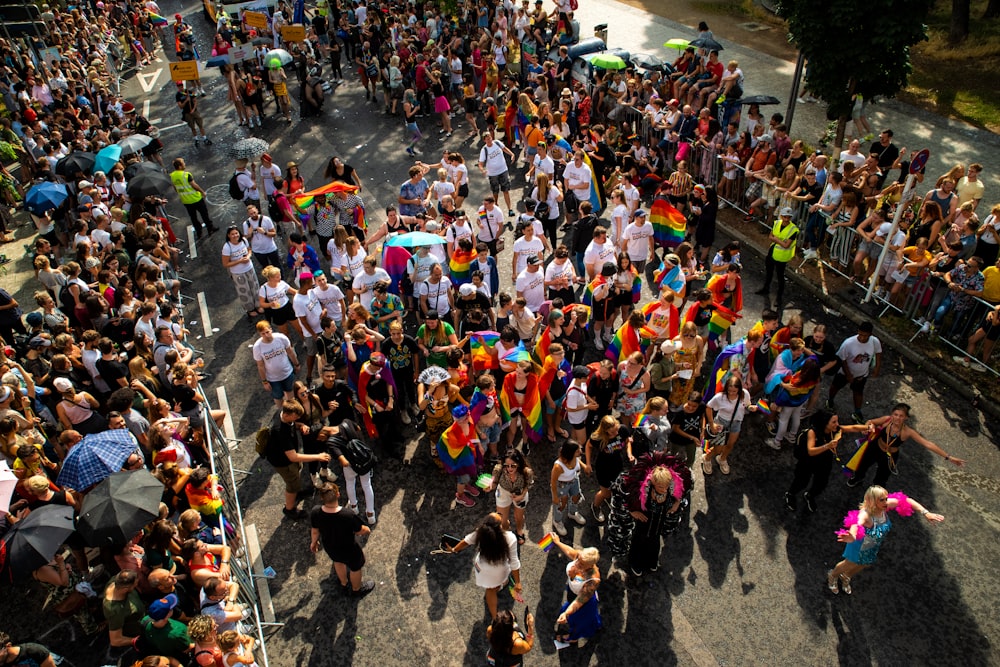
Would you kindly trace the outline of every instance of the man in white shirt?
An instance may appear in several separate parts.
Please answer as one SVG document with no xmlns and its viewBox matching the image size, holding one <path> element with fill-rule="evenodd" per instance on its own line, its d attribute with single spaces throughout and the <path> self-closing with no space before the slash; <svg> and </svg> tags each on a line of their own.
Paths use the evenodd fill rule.
<svg viewBox="0 0 1000 667">
<path fill-rule="evenodd" d="M 541 270 L 541 262 L 537 256 L 530 256 L 527 260 L 526 268 L 517 276 L 515 283 L 516 295 L 525 299 L 527 305 L 533 312 L 537 312 L 545 300 L 544 287 L 544 275 Z"/>
<path fill-rule="evenodd" d="M 608 239 L 607 229 L 599 225 L 594 228 L 593 237 L 584 254 L 584 263 L 587 273 L 588 281 L 593 281 L 606 262 L 616 263 L 617 249 L 613 243 Z"/>
<path fill-rule="evenodd" d="M 307 363 L 307 378 L 311 378 L 316 358 L 318 354 L 317 339 L 322 334 L 321 319 L 326 313 L 313 290 L 313 273 L 306 271 L 299 274 L 299 288 L 292 300 L 293 309 L 302 331 Z"/>
<path fill-rule="evenodd" d="M 642 276 L 647 263 L 653 257 L 655 248 L 652 224 L 647 223 L 647 215 L 644 210 L 640 209 L 635 212 L 633 221 L 627 225 L 623 234 L 623 242 L 626 246 L 626 250 L 633 267 Z"/>
<path fill-rule="evenodd" d="M 482 135 L 485 144 L 480 152 L 478 164 L 481 172 L 488 177 L 491 191 L 495 200 L 499 192 L 502 192 L 508 208 L 508 216 L 512 217 L 516 214 L 512 206 L 509 192 L 510 188 L 510 181 L 507 162 L 505 154 L 514 160 L 515 156 L 502 142 L 495 141 L 490 131 L 485 131 Z"/>
<path fill-rule="evenodd" d="M 243 201 L 245 205 L 253 204 L 259 206 L 260 196 L 257 186 L 256 179 L 256 164 L 244 159 L 240 159 L 236 161 L 236 176 L 238 184 L 243 193 Z"/>
<path fill-rule="evenodd" d="M 385 270 L 377 267 L 378 258 L 374 254 L 366 257 L 363 263 L 363 271 L 354 277 L 352 288 L 359 296 L 359 300 L 366 310 L 370 310 L 371 304 L 374 297 L 374 287 L 377 283 L 382 282 L 391 283 L 391 278 Z"/>
<path fill-rule="evenodd" d="M 546 142 L 540 140 L 537 145 L 537 152 L 533 159 L 525 180 L 532 182 L 537 173 L 545 173 L 549 178 L 550 183 L 552 183 L 555 170 L 555 165 L 552 157 L 548 155 Z"/>
<path fill-rule="evenodd" d="M 861 145 L 859 139 L 853 139 L 849 144 L 848 150 L 841 151 L 839 158 L 838 171 L 843 173 L 843 166 L 845 162 L 850 162 L 854 164 L 856 169 L 860 168 L 865 164 L 866 158 L 859 150 Z"/>
<path fill-rule="evenodd" d="M 512 273 L 512 282 L 516 282 L 518 275 L 526 268 L 529 257 L 535 257 L 542 260 L 544 251 L 544 244 L 535 233 L 534 227 L 529 224 L 523 227 L 523 236 L 515 241 L 513 248 Z"/>
<path fill-rule="evenodd" d="M 871 322 L 865 321 L 858 325 L 858 334 L 844 340 L 836 354 L 841 361 L 841 366 L 831 385 L 828 403 L 833 405 L 837 393 L 845 386 L 849 384 L 853 395 L 854 411 L 852 415 L 856 423 L 865 423 L 861 411 L 864 399 L 863 393 L 868 377 L 878 377 L 881 368 L 882 347 L 878 338 L 872 335 L 874 328 Z M 848 485 L 855 486 L 848 481 Z"/>
<path fill-rule="evenodd" d="M 564 192 L 571 193 L 576 197 L 577 203 L 590 200 L 591 185 L 593 177 L 589 167 L 584 162 L 584 153 L 581 149 L 574 153 L 573 159 L 565 168 L 563 176 Z M 577 211 L 571 211 L 576 217 Z"/>
<path fill-rule="evenodd" d="M 493 257 L 497 255 L 497 239 L 502 236 L 505 219 L 502 212 L 495 204 L 495 196 L 487 195 L 483 201 L 483 206 L 478 209 L 478 225 L 477 240 L 487 244 Z"/>
<path fill-rule="evenodd" d="M 452 310 L 453 296 L 450 288 L 452 283 L 443 277 L 443 271 L 441 265 L 436 263 L 432 268 L 428 279 L 419 284 L 417 288 L 421 312 L 425 318 L 427 312 L 434 311 L 443 319 Z"/>
<path fill-rule="evenodd" d="M 473 235 L 472 225 L 465 214 L 455 219 L 448 227 L 446 234 L 447 245 L 449 257 L 458 249 L 458 243 L 461 239 L 466 238 L 472 239 Z"/>
<path fill-rule="evenodd" d="M 251 250 L 262 268 L 269 265 L 282 269 L 277 246 L 274 240 L 277 233 L 275 225 L 269 217 L 261 215 L 259 208 L 259 202 L 247 205 L 248 218 L 242 224 L 244 237 L 250 240 Z"/>
<path fill-rule="evenodd" d="M 265 153 L 261 157 L 262 164 L 260 170 L 260 175 L 263 182 L 265 195 L 270 198 L 275 192 L 274 181 L 283 175 L 279 167 L 273 163 L 272 158 L 269 154 Z"/>
<path fill-rule="evenodd" d="M 624 195 L 625 203 L 629 213 L 634 216 L 638 208 L 640 201 L 640 190 L 634 186 L 630 180 L 625 179 L 622 188 Z"/>
</svg>

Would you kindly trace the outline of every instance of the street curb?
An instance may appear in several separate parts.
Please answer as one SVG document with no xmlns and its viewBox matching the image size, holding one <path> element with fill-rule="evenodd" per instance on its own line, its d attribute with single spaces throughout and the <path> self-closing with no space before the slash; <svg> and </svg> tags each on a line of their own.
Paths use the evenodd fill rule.
<svg viewBox="0 0 1000 667">
<path fill-rule="evenodd" d="M 877 318 L 862 311 L 853 303 L 834 295 L 826 294 L 803 274 L 797 271 L 785 271 L 787 276 L 820 302 L 830 308 L 839 312 L 847 319 L 858 324 L 864 321 L 871 321 L 874 325 L 877 336 L 897 353 L 935 379 L 941 382 L 971 403 L 974 407 L 996 419 L 1000 419 L 1000 406 L 984 398 L 963 379 L 955 376 L 935 364 L 929 363 L 926 358 L 912 350 L 907 342 L 880 326 Z M 716 226 L 732 237 L 739 240 L 744 247 L 749 247 L 763 257 L 767 256 L 767 248 L 735 227 L 717 219 Z"/>
</svg>

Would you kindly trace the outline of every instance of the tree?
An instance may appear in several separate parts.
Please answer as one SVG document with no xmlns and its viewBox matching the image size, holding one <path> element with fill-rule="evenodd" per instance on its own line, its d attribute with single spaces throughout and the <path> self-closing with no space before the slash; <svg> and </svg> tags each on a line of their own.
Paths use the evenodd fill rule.
<svg viewBox="0 0 1000 667">
<path fill-rule="evenodd" d="M 969 33 L 970 17 L 970 8 L 971 0 L 952 0 L 952 9 L 949 36 L 949 41 L 953 44 L 957 44 L 966 39 Z"/>
<path fill-rule="evenodd" d="M 990 0 L 986 9 L 982 17 L 984 19 L 989 19 L 996 18 L 1000 17 L 1000 0 Z"/>
<path fill-rule="evenodd" d="M 911 70 L 910 47 L 927 38 L 925 20 L 934 0 L 838 0 L 827 2 L 812 0 L 779 0 L 778 13 L 787 21 L 790 39 L 809 61 L 808 89 L 828 103 L 828 118 L 839 121 L 836 145 L 841 146 L 844 126 L 850 114 L 852 94 L 860 94 L 869 100 L 877 96 L 892 97 L 905 87 Z"/>
</svg>

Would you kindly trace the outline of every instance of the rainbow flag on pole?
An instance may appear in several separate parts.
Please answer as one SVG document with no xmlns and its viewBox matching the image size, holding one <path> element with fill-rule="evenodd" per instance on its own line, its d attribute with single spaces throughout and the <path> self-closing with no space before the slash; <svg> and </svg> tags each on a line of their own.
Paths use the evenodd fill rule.
<svg viewBox="0 0 1000 667">
<path fill-rule="evenodd" d="M 498 367 L 498 360 L 492 351 L 500 337 L 499 333 L 492 331 L 482 331 L 473 333 L 470 339 L 470 351 L 472 360 L 473 370 L 478 371 L 496 368 Z"/>
<path fill-rule="evenodd" d="M 645 355 L 645 350 L 656 337 L 656 332 L 644 326 L 637 330 L 626 321 L 618 330 L 612 340 L 608 345 L 605 356 L 616 364 L 623 361 L 634 352 L 641 352 Z"/>
<path fill-rule="evenodd" d="M 660 246 L 671 250 L 677 247 L 685 239 L 687 222 L 683 214 L 664 199 L 658 199 L 653 202 L 650 211 L 649 220 L 653 227 L 655 242 Z"/>
</svg>

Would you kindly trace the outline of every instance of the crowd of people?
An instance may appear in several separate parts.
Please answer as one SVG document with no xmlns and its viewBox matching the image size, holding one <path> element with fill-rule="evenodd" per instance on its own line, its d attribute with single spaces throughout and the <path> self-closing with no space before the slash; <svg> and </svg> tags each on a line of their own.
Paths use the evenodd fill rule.
<svg viewBox="0 0 1000 667">
<path fill-rule="evenodd" d="M 793 207 L 809 207 L 801 245 L 812 258 L 826 240 L 825 220 L 859 229 L 871 245 L 854 260 L 859 276 L 871 276 L 876 249 L 888 242 L 897 261 L 887 268 L 887 299 L 931 269 L 945 285 L 933 325 L 955 311 L 955 325 L 975 295 L 995 301 L 1000 209 L 978 224 L 981 165 L 948 174 L 923 198 L 899 203 L 901 187 L 883 187 L 891 170 L 908 168 L 887 130 L 864 156 L 854 141 L 836 165 L 790 140 L 778 117 L 768 127 L 755 105 L 740 113 L 744 76 L 735 60 L 723 66 L 716 51 L 688 48 L 672 72 L 599 72 L 592 86 L 571 77 L 572 1 L 467 5 L 453 21 L 433 7 L 371 7 L 358 0 L 325 4 L 311 13 L 306 42 L 283 45 L 278 29 L 294 12 L 282 2 L 273 14 L 274 46 L 290 46 L 303 117 L 323 113 L 322 67 L 329 62 L 335 83 L 355 78 L 341 62 L 353 63 L 367 100 L 404 119 L 406 153 L 419 154 L 424 119 L 437 118 L 442 146 L 438 162 L 415 161 L 392 203 L 376 205 L 356 169 L 335 155 L 327 161 L 322 182 L 307 184 L 298 164 L 264 156 L 237 161 L 230 194 L 247 208 L 243 223 L 226 228 L 218 261 L 233 280 L 236 300 L 257 332 L 252 358 L 278 414 L 257 437 L 257 450 L 284 480 L 284 518 L 310 521 L 312 551 L 325 550 L 346 595 L 361 598 L 373 591 L 360 542 L 379 521 L 372 478 L 377 459 L 429 458 L 453 481 L 455 507 L 475 507 L 482 495 L 494 495 L 496 511 L 448 551 L 477 548 L 476 584 L 486 589 L 494 664 L 514 664 L 534 643 L 534 619 L 521 626 L 497 601 L 501 588 L 521 593 L 520 549 L 529 530 L 548 539 L 571 561 L 555 639 L 569 645 L 599 630 L 600 551 L 562 542 L 572 527 L 597 522 L 618 565 L 637 579 L 657 571 L 662 539 L 685 523 L 695 470 L 729 476 L 752 423 L 763 423 L 771 449 L 793 448 L 797 462 L 784 505 L 814 512 L 835 461 L 852 458 L 852 488 L 875 466 L 875 489 L 885 485 L 903 442 L 914 441 L 958 466 L 964 463 L 907 425 L 908 407 L 900 403 L 885 417 L 865 418 L 865 382 L 880 372 L 882 348 L 869 322 L 838 346 L 819 323 L 806 335 L 801 316 L 782 318 L 784 271 L 800 240 Z M 37 230 L 33 261 L 38 287 L 31 312 L 0 289 L 2 454 L 19 480 L 5 529 L 47 504 L 78 507 L 90 489 L 57 484 L 66 456 L 86 438 L 121 429 L 135 439 L 123 470 L 150 469 L 164 485 L 160 517 L 130 540 L 103 549 L 97 570 L 78 539 L 29 574 L 90 633 L 105 627 L 112 647 L 135 649 L 147 664 L 254 664 L 253 645 L 229 560 L 244 556 L 211 474 L 207 432 L 223 423 L 225 412 L 205 409 L 200 359 L 182 317 L 179 237 L 162 211 L 168 194 L 184 204 L 198 240 L 217 231 L 201 188 L 180 157 L 171 161 L 174 192 L 132 197 L 127 183 L 145 166 L 164 167 L 157 138 L 103 172 L 73 158 L 152 128 L 133 104 L 116 95 L 116 70 L 129 54 L 140 68 L 162 47 L 183 61 L 197 57 L 191 28 L 180 14 L 169 28 L 153 2 L 43 11 L 62 58 L 52 66 L 17 58 L 10 44 L 3 91 L 10 114 L 0 131 L 21 157 L 19 176 L 3 172 L 5 203 L 17 204 L 32 184 L 66 183 L 68 196 L 51 207 L 25 206 Z M 734 343 L 731 327 L 743 314 L 743 255 L 738 241 L 716 245 L 715 220 L 724 198 L 750 201 L 749 216 L 776 213 L 762 294 L 777 280 L 777 301 Z M 292 121 L 286 70 L 268 67 L 263 46 L 252 61 L 221 68 L 239 125 L 260 128 L 266 99 Z M 199 108 L 204 87 L 199 81 L 178 85 L 177 104 L 197 143 L 210 143 Z M 212 39 L 213 57 L 260 37 L 237 19 L 221 16 Z M 553 515 L 541 526 L 528 525 L 525 511 L 540 470 L 547 472 Z M 886 522 L 875 490 L 845 541 Z M 918 205 L 920 222 L 887 240 L 892 205 Z M 970 339 L 970 357 L 981 338 L 985 361 L 1000 330 L 999 307 Z M 860 563 L 855 554 L 828 575 L 831 592 L 847 592 Z M 645 146 L 625 109 L 645 112 L 661 139 Z M 867 434 L 867 448 L 849 456 L 837 451 L 843 433 Z M 835 399 L 850 386 L 854 425 L 839 425 Z M 12 645 L 0 634 L 0 650 L 44 662 L 39 645 Z M 303 511 L 303 466 L 323 502 Z M 103 572 L 108 586 L 90 597 L 73 593 Z M 679 237 L 663 240 L 663 216 L 680 221 Z M 747 193 L 735 192 L 735 169 L 746 170 Z M 465 141 L 450 140 L 462 117 L 469 128 Z"/>
</svg>

